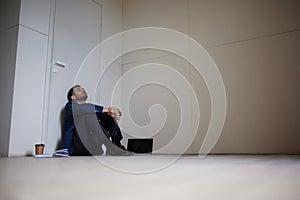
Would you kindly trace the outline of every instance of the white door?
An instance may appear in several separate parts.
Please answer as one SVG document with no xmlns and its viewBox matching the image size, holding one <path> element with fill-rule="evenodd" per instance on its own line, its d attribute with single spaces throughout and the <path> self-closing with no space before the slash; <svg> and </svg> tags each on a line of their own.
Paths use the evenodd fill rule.
<svg viewBox="0 0 300 200">
<path fill-rule="evenodd" d="M 47 130 L 44 138 L 46 145 L 46 153 L 53 153 L 61 141 L 63 124 L 63 108 L 67 101 L 66 94 L 69 88 L 73 86 L 76 74 L 82 62 L 87 55 L 101 40 L 101 20 L 102 6 L 91 0 L 56 0 L 53 42 L 53 56 L 52 60 L 53 62 L 50 81 L 50 91 Z M 58 60 L 62 65 L 55 64 Z"/>
</svg>

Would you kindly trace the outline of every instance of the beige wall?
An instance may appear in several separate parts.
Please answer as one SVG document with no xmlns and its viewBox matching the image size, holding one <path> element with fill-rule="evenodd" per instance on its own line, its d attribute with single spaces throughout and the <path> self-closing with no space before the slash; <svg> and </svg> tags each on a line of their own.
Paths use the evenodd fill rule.
<svg viewBox="0 0 300 200">
<path fill-rule="evenodd" d="M 149 26 L 154 27 L 162 27 L 174 29 L 188 35 L 205 47 L 217 65 L 223 78 L 227 95 L 227 116 L 222 134 L 212 152 L 213 153 L 300 153 L 300 122 L 300 75 L 298 66 L 300 65 L 300 14 L 298 10 L 300 2 L 296 0 L 268 0 L 264 1 L 258 0 L 158 0 L 151 1 L 145 0 L 123 0 L 123 29 L 128 30 L 132 28 Z M 187 153 L 198 153 L 210 120 L 210 99 L 204 81 L 194 68 L 180 58 L 165 52 L 145 50 L 131 53 L 123 57 L 123 74 L 135 66 L 143 63 L 160 62 L 173 67 L 188 78 L 196 92 L 200 103 L 201 113 L 200 127 L 196 139 Z M 150 94 L 141 91 L 134 96 L 132 103 L 136 106 L 131 109 L 133 118 L 141 125 L 149 123 L 149 118 L 146 111 L 144 117 L 140 112 L 142 107 L 149 107 L 151 99 L 148 97 L 158 95 L 154 92 Z M 162 101 L 171 102 L 171 121 L 164 129 L 173 131 L 173 127 L 177 127 L 179 112 L 175 111 L 178 103 L 167 100 L 174 97 L 163 97 Z M 170 132 L 162 130 L 160 134 L 161 139 L 158 143 L 165 144 L 170 138 Z"/>
</svg>

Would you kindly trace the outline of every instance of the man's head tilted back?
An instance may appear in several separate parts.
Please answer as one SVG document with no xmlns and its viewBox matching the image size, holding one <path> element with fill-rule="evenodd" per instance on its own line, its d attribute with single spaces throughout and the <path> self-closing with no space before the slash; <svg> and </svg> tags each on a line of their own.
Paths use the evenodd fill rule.
<svg viewBox="0 0 300 200">
<path fill-rule="evenodd" d="M 68 91 L 67 96 L 68 101 L 71 101 L 72 100 L 78 103 L 83 103 L 87 100 L 88 96 L 84 88 L 83 89 L 80 85 L 76 85 L 74 86 Z"/>
</svg>

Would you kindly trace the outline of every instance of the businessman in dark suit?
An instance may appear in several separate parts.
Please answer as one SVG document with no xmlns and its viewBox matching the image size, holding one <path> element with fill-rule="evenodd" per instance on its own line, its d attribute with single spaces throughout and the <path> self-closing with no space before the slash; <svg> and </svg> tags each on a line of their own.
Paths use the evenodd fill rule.
<svg viewBox="0 0 300 200">
<path fill-rule="evenodd" d="M 89 137 L 85 127 L 83 131 L 81 130 L 79 135 L 76 129 L 78 128 L 76 122 L 75 124 L 74 117 L 79 117 L 79 119 L 90 115 L 96 115 L 99 122 L 99 126 L 103 131 L 97 135 L 97 140 L 92 143 L 99 142 L 99 151 L 96 151 L 100 154 L 103 153 L 102 149 L 100 145 L 104 144 L 107 150 L 107 154 L 112 155 L 126 155 L 130 154 L 121 143 L 123 137 L 117 122 L 120 118 L 121 114 L 117 108 L 111 107 L 105 108 L 101 106 L 88 103 L 86 103 L 88 96 L 85 90 L 79 85 L 75 85 L 69 90 L 67 94 L 68 102 L 65 106 L 64 130 L 63 137 L 63 148 L 68 149 L 69 155 L 82 156 L 91 155 L 91 154 L 82 140 L 85 137 Z"/>
</svg>

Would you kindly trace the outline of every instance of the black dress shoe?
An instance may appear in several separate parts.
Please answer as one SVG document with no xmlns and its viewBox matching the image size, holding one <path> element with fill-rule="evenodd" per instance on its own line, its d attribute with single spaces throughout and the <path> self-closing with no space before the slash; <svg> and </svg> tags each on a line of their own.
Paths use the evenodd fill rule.
<svg viewBox="0 0 300 200">
<path fill-rule="evenodd" d="M 106 151 L 106 155 L 111 156 L 131 156 L 135 154 L 133 152 L 125 151 L 127 150 L 118 149 L 120 150 L 115 150 L 111 151 L 111 150 Z"/>
</svg>

